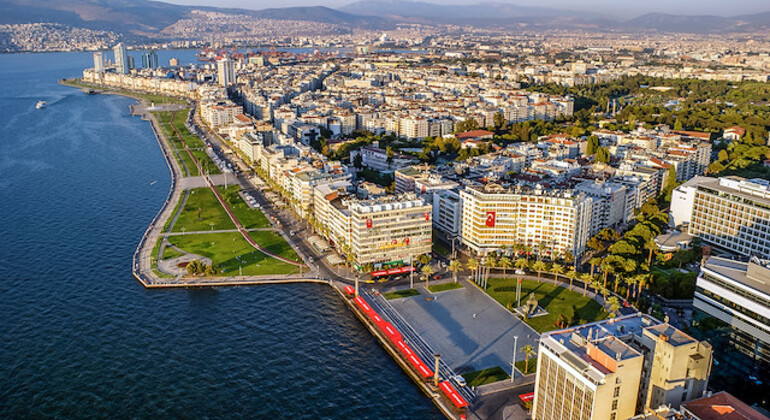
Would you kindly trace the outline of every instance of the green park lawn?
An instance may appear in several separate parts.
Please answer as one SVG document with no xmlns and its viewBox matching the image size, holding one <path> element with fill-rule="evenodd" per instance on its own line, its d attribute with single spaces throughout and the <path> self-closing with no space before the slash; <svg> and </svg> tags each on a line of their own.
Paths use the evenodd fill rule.
<svg viewBox="0 0 770 420">
<path fill-rule="evenodd" d="M 445 284 L 440 284 L 429 286 L 428 289 L 429 291 L 434 293 L 439 292 L 457 289 L 464 287 L 462 284 L 458 283 L 443 283 Z"/>
<path fill-rule="evenodd" d="M 226 188 L 223 186 L 216 187 L 220 193 L 227 202 L 235 216 L 246 229 L 261 228 L 267 228 L 272 226 L 269 221 L 259 209 L 250 208 L 242 198 L 237 193 L 241 188 L 236 185 L 231 185 Z"/>
<path fill-rule="evenodd" d="M 238 266 L 242 267 L 242 275 L 290 274 L 299 272 L 299 268 L 266 255 L 252 247 L 239 233 L 231 233 L 217 233 L 174 236 L 170 238 L 170 242 L 187 252 L 207 257 L 211 259 L 218 276 L 234 276 L 239 275 Z M 282 256 L 298 260 L 297 256 L 288 244 L 280 236 L 273 232 L 254 232 L 261 235 L 252 235 L 253 239 L 272 252 L 276 252 Z"/>
<path fill-rule="evenodd" d="M 395 299 L 408 297 L 415 296 L 421 294 L 415 289 L 408 289 L 392 292 L 382 294 L 387 300 L 391 300 Z"/>
<path fill-rule="evenodd" d="M 478 386 L 501 381 L 511 378 L 501 367 L 494 367 L 468 373 L 462 375 L 468 386 L 478 387 Z"/>
<path fill-rule="evenodd" d="M 188 102 L 185 100 L 167 96 L 153 94 L 141 93 L 120 89 L 107 87 L 83 82 L 82 79 L 71 79 L 66 80 L 65 84 L 77 87 L 96 89 L 118 93 L 138 99 L 142 99 L 146 101 L 149 106 L 152 103 L 157 104 L 184 104 Z"/>
<path fill-rule="evenodd" d="M 571 325 L 578 325 L 607 318 L 609 315 L 600 304 L 592 299 L 581 294 L 550 283 L 538 282 L 534 280 L 522 279 L 521 302 L 523 306 L 530 293 L 534 293 L 540 307 L 544 308 L 549 314 L 531 318 L 524 321 L 540 333 L 557 329 L 556 322 L 559 315 L 564 314 Z M 502 279 L 493 277 L 489 281 L 488 294 L 507 308 L 509 304 L 516 305 L 516 288 L 517 278 Z"/>
<path fill-rule="evenodd" d="M 182 256 L 184 254 L 168 246 L 164 248 L 164 250 L 163 259 L 166 260 Z"/>
<path fill-rule="evenodd" d="M 177 220 L 172 229 L 172 232 L 186 232 L 220 230 L 235 229 L 234 225 L 210 188 L 205 187 L 190 190 L 190 194 Z M 200 208 L 200 216 L 198 211 Z"/>
</svg>

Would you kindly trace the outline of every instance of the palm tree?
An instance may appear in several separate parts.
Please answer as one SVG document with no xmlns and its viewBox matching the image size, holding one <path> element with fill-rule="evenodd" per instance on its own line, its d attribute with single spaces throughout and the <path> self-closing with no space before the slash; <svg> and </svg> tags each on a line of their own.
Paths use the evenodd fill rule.
<svg viewBox="0 0 770 420">
<path fill-rule="evenodd" d="M 600 257 L 594 257 L 589 260 L 589 264 L 591 265 L 591 269 L 590 274 L 593 275 L 595 274 L 595 267 L 600 265 L 602 260 Z"/>
<path fill-rule="evenodd" d="M 565 271 L 565 267 L 560 264 L 554 262 L 551 266 L 550 268 L 550 272 L 555 275 L 554 276 L 554 280 L 557 281 L 559 280 L 559 275 L 563 274 Z"/>
<path fill-rule="evenodd" d="M 531 254 L 533 251 L 533 250 L 532 246 L 528 245 L 524 245 L 523 250 L 527 257 L 526 256 L 527 260 Z"/>
<path fill-rule="evenodd" d="M 578 273 L 573 269 L 570 269 L 566 274 L 566 275 L 569 279 L 569 286 L 571 290 L 571 288 L 573 281 L 574 280 L 578 277 Z"/>
<path fill-rule="evenodd" d="M 455 283 L 457 283 L 457 274 L 462 268 L 462 266 L 459 260 L 454 259 L 449 263 L 448 268 L 448 270 L 453 273 L 453 278 Z"/>
<path fill-rule="evenodd" d="M 510 258 L 506 256 L 503 257 L 499 259 L 499 265 L 503 270 L 503 276 L 505 279 L 506 275 L 506 269 L 511 268 L 513 264 Z"/>
<path fill-rule="evenodd" d="M 532 269 L 538 273 L 538 281 L 540 281 L 542 272 L 546 270 L 547 267 L 545 263 L 539 260 L 535 261 L 532 265 Z"/>
<path fill-rule="evenodd" d="M 565 263 L 570 265 L 574 265 L 575 259 L 575 258 L 571 251 L 567 250 L 564 254 L 563 259 Z"/>
<path fill-rule="evenodd" d="M 484 285 L 485 290 L 488 283 L 489 277 L 492 269 L 496 267 L 498 262 L 494 255 L 491 255 L 486 258 L 484 262 L 484 266 L 486 267 L 486 274 L 484 282 L 485 286 Z"/>
<path fill-rule="evenodd" d="M 635 285 L 637 284 L 638 280 L 637 276 L 633 276 L 631 277 L 630 277 L 625 280 L 626 284 L 626 300 L 627 302 L 630 298 L 630 292 Z"/>
<path fill-rule="evenodd" d="M 614 273 L 614 267 L 612 263 L 610 257 L 612 256 L 608 256 L 603 259 L 602 260 L 600 267 L 603 273 L 603 286 L 606 287 L 609 273 L 612 272 Z"/>
<path fill-rule="evenodd" d="M 428 263 L 421 268 L 422 276 L 426 283 L 426 288 L 430 289 L 429 288 L 429 282 L 430 278 L 433 273 L 434 272 L 432 267 Z"/>
<path fill-rule="evenodd" d="M 617 316 L 617 314 L 621 306 L 619 300 L 616 296 L 612 296 L 605 300 L 608 303 L 610 312 L 610 316 L 613 317 Z"/>
<path fill-rule="evenodd" d="M 645 285 L 649 284 L 652 278 L 652 275 L 648 273 L 638 274 L 637 277 L 638 290 L 637 293 L 637 298 L 641 296 L 642 291 Z"/>
<path fill-rule="evenodd" d="M 652 237 L 650 240 L 645 243 L 644 248 L 649 250 L 648 258 L 647 261 L 647 265 L 650 266 L 651 264 L 654 253 L 658 250 L 658 247 L 656 243 Z"/>
<path fill-rule="evenodd" d="M 529 372 L 528 366 L 529 360 L 531 356 L 536 354 L 536 352 L 532 346 L 530 345 L 526 345 L 522 347 L 520 351 L 525 353 L 525 374 L 528 374 Z"/>
<path fill-rule="evenodd" d="M 471 272 L 473 281 L 475 282 L 476 280 L 476 272 L 479 268 L 479 262 L 475 258 L 471 258 L 467 261 L 466 265 L 466 269 L 467 267 Z"/>
<path fill-rule="evenodd" d="M 542 260 L 543 254 L 545 251 L 546 247 L 546 243 L 544 242 L 540 242 L 538 245 L 538 260 Z"/>
</svg>

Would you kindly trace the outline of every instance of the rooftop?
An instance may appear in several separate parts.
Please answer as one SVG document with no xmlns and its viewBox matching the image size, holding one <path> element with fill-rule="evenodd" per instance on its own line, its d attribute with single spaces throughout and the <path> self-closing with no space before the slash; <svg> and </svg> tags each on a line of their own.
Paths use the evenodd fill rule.
<svg viewBox="0 0 770 420">
<path fill-rule="evenodd" d="M 754 290 L 767 296 L 770 296 L 770 268 L 768 268 L 768 262 L 755 259 L 749 262 L 742 262 L 720 257 L 712 256 L 702 265 L 703 269 L 711 271 Z M 751 275 L 748 274 L 751 265 Z"/>
<path fill-rule="evenodd" d="M 683 408 L 701 420 L 769 420 L 768 418 L 729 393 L 723 391 L 709 396 L 685 403 Z"/>
</svg>

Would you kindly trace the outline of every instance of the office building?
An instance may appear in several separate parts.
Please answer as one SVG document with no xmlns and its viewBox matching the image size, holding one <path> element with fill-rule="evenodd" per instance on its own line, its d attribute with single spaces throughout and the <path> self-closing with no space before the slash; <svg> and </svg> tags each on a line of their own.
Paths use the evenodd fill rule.
<svg viewBox="0 0 770 420">
<path fill-rule="evenodd" d="M 105 69 L 105 62 L 103 53 L 100 51 L 93 53 L 94 67 L 94 71 L 98 73 L 104 73 Z"/>
<path fill-rule="evenodd" d="M 144 52 L 142 55 L 142 67 L 148 69 L 155 69 L 159 67 L 159 62 L 157 53 L 153 49 L 152 51 Z"/>
<path fill-rule="evenodd" d="M 372 146 L 366 146 L 360 149 L 352 151 L 350 155 L 351 162 L 355 162 L 356 157 L 360 155 L 362 165 L 379 172 L 392 174 L 395 170 L 419 163 L 419 159 L 398 153 L 392 153 L 392 156 L 388 157 L 387 149 L 380 149 L 376 141 Z"/>
<path fill-rule="evenodd" d="M 114 47 L 113 47 L 115 67 L 117 72 L 120 74 L 128 74 L 131 69 L 129 59 L 125 45 L 123 43 L 119 43 Z"/>
<path fill-rule="evenodd" d="M 235 83 L 235 77 L 234 64 L 231 60 L 227 58 L 222 59 L 217 61 L 217 75 L 219 86 L 227 87 Z"/>
<path fill-rule="evenodd" d="M 507 189 L 497 184 L 488 184 L 482 187 L 478 186 L 467 187 L 460 192 L 462 203 L 462 226 L 461 231 L 462 243 L 477 253 L 484 254 L 517 244 L 529 245 L 535 251 L 543 244 L 547 255 L 557 252 L 563 255 L 568 251 L 577 256 L 583 255 L 591 228 L 593 207 L 593 200 L 584 194 L 578 194 L 568 190 L 545 191 L 539 185 L 533 189 Z"/>
<path fill-rule="evenodd" d="M 711 347 L 707 342 L 700 342 L 669 325 L 647 315 L 637 313 L 562 330 L 543 333 L 540 340 L 532 419 L 539 420 L 572 419 L 601 420 L 618 420 L 627 419 L 664 405 L 677 408 L 684 402 L 701 397 L 706 391 L 712 362 Z"/>
<path fill-rule="evenodd" d="M 697 280 L 694 301 L 695 308 L 728 324 L 730 329 L 728 340 L 729 346 L 746 355 L 752 362 L 748 367 L 750 372 L 770 372 L 770 261 L 753 258 L 748 262 L 735 261 L 719 257 L 711 256 L 702 264 L 700 274 Z M 770 378 L 770 374 L 766 374 L 766 380 Z"/>
<path fill-rule="evenodd" d="M 702 398 L 685 403 L 681 409 L 681 416 L 686 420 L 712 420 L 716 419 L 723 420 L 770 420 L 769 418 L 729 393 L 723 391 Z"/>
<path fill-rule="evenodd" d="M 697 177 L 676 188 L 672 194 L 671 213 L 676 224 L 688 224 L 688 234 L 702 238 L 707 243 L 737 254 L 747 256 L 755 255 L 766 259 L 770 258 L 770 182 L 762 179 L 746 179 L 734 176 L 719 178 Z"/>
</svg>

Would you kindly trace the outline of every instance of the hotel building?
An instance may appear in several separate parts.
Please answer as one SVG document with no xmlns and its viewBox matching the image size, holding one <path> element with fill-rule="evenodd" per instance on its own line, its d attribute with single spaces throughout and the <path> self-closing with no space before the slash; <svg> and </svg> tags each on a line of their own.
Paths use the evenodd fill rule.
<svg viewBox="0 0 770 420">
<path fill-rule="evenodd" d="M 571 253 L 576 256 L 583 255 L 591 228 L 593 205 L 592 199 L 584 194 L 576 194 L 567 190 L 547 192 L 538 187 L 532 190 L 520 189 L 506 189 L 496 184 L 488 184 L 483 187 L 467 187 L 460 192 L 462 203 L 462 226 L 461 231 L 462 243 L 477 253 L 484 254 L 497 250 L 505 246 L 511 247 L 515 244 L 524 244 L 536 249 L 543 243 L 547 252 Z"/>
<path fill-rule="evenodd" d="M 711 365 L 711 346 L 706 342 L 700 342 L 669 325 L 647 315 L 639 313 L 543 334 L 540 340 L 532 419 L 539 420 L 572 419 L 589 420 L 616 420 L 627 419 L 648 409 L 666 405 L 677 408 L 684 402 L 700 397 L 706 392 Z"/>
<path fill-rule="evenodd" d="M 700 274 L 697 280 L 694 301 L 695 308 L 728 324 L 730 328 L 728 340 L 730 345 L 754 361 L 753 370 L 770 372 L 770 261 L 753 258 L 748 262 L 741 262 L 712 256 L 702 264 Z M 769 373 L 766 379 L 770 379 Z"/>
<path fill-rule="evenodd" d="M 750 256 L 756 255 L 762 258 L 770 258 L 770 181 L 759 179 L 748 180 L 738 177 L 731 176 L 720 178 L 697 177 L 676 188 L 672 194 L 671 212 L 676 224 L 689 224 L 688 233 L 694 236 L 698 236 L 710 244 L 741 255 Z"/>
<path fill-rule="evenodd" d="M 360 267 L 366 264 L 373 264 L 376 268 L 394 266 L 411 263 L 412 259 L 424 254 L 430 253 L 432 242 L 432 205 L 413 194 L 406 194 L 398 196 L 389 196 L 368 200 L 359 200 L 350 195 L 346 191 L 326 185 L 315 187 L 314 198 L 315 219 L 322 224 L 324 234 L 342 253 L 352 253 L 356 266 Z"/>
</svg>

